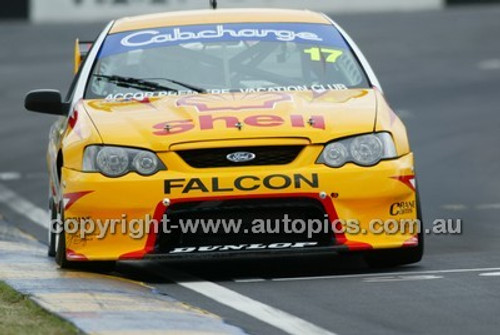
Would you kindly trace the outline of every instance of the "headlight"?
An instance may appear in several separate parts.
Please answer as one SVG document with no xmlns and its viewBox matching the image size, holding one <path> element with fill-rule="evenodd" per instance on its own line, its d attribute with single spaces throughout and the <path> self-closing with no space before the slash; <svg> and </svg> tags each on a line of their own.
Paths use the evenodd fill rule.
<svg viewBox="0 0 500 335">
<path fill-rule="evenodd" d="M 133 166 L 137 172 L 143 175 L 149 175 L 153 174 L 158 171 L 159 160 L 157 158 L 155 154 L 151 152 L 144 151 L 137 154 L 133 160 Z"/>
<path fill-rule="evenodd" d="M 97 155 L 96 160 L 96 165 L 99 171 L 106 175 L 113 176 L 119 176 L 124 174 L 127 172 L 129 165 L 129 159 L 128 154 L 126 150 L 121 148 L 105 147 L 100 150 Z"/>
<path fill-rule="evenodd" d="M 349 157 L 349 151 L 343 143 L 338 142 L 336 143 L 332 143 L 327 146 L 323 152 L 322 158 L 324 159 L 324 162 L 331 166 L 342 166 L 348 161 Z"/>
<path fill-rule="evenodd" d="M 167 169 L 154 152 L 143 150 L 133 149 L 121 147 L 107 146 L 90 146 L 85 149 L 83 160 L 83 172 L 99 172 L 110 177 L 117 177 L 122 176 L 130 172 L 136 172 L 142 175 L 152 175 L 161 170 Z"/>
<path fill-rule="evenodd" d="M 349 162 L 364 166 L 371 166 L 377 164 L 380 160 L 385 159 L 396 158 L 397 155 L 393 139 L 389 133 L 381 132 L 353 137 L 329 143 L 324 149 L 317 161 L 317 163 L 325 164 L 331 167 L 340 167 Z"/>
</svg>

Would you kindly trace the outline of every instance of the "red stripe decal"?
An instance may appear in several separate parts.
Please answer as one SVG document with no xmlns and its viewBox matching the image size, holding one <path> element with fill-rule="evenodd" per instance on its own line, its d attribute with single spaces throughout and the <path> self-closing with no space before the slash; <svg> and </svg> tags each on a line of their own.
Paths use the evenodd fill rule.
<svg viewBox="0 0 500 335">
<path fill-rule="evenodd" d="M 67 210 L 75 204 L 78 200 L 87 195 L 94 192 L 95 191 L 83 191 L 85 192 L 68 193 L 63 195 L 64 205 L 64 209 Z"/>
<path fill-rule="evenodd" d="M 371 244 L 362 242 L 354 241 L 346 241 L 345 245 L 346 244 L 349 250 L 350 251 L 354 251 L 369 250 L 373 249 L 373 246 Z"/>
<path fill-rule="evenodd" d="M 415 175 L 404 175 L 406 176 L 401 176 L 389 177 L 396 180 L 398 180 L 406 185 L 415 192 L 416 191 L 415 182 Z"/>
<path fill-rule="evenodd" d="M 165 213 L 167 208 L 166 208 L 161 201 L 156 207 L 155 212 L 153 218 L 153 222 L 151 222 L 149 228 L 149 232 L 144 249 L 138 250 L 124 254 L 119 257 L 120 260 L 133 259 L 142 259 L 148 253 L 153 253 L 156 242 L 159 229 L 158 223 L 162 221 L 163 216 Z"/>
<path fill-rule="evenodd" d="M 76 261 L 88 261 L 88 259 L 85 255 L 78 253 L 77 253 L 72 250 L 67 248 L 66 251 L 66 256 L 67 260 Z"/>
<path fill-rule="evenodd" d="M 403 247 L 413 247 L 418 246 L 419 242 L 418 239 L 418 235 L 416 235 L 407 240 L 403 243 Z"/>
</svg>

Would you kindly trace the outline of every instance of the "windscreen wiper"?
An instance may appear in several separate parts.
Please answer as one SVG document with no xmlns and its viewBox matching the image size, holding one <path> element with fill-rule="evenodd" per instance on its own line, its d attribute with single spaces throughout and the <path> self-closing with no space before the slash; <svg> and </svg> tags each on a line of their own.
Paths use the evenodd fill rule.
<svg viewBox="0 0 500 335">
<path fill-rule="evenodd" d="M 186 83 L 178 81 L 173 79 L 167 78 L 154 78 L 154 80 L 161 80 L 165 81 L 181 86 L 189 89 L 198 93 L 206 93 L 206 89 Z"/>
<path fill-rule="evenodd" d="M 179 90 L 174 88 L 162 85 L 155 82 L 137 78 L 120 76 L 116 75 L 93 74 L 93 76 L 99 78 L 104 79 L 121 87 L 129 88 L 133 88 L 141 90 L 147 89 L 155 91 L 163 91 L 178 92 Z M 207 91 L 205 89 L 201 88 L 174 80 L 165 78 L 160 79 L 189 89 L 196 92 L 200 93 L 204 93 Z"/>
</svg>

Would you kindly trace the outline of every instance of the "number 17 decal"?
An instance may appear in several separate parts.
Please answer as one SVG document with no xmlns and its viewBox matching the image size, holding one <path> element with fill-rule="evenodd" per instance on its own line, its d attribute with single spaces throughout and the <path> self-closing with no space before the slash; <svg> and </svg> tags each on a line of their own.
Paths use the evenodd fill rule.
<svg viewBox="0 0 500 335">
<path fill-rule="evenodd" d="M 322 60 L 322 54 L 327 55 L 325 59 L 327 63 L 335 63 L 339 57 L 343 54 L 342 50 L 323 48 L 313 47 L 309 49 L 305 49 L 304 52 L 305 53 L 310 55 L 311 61 L 316 61 L 318 62 Z"/>
</svg>

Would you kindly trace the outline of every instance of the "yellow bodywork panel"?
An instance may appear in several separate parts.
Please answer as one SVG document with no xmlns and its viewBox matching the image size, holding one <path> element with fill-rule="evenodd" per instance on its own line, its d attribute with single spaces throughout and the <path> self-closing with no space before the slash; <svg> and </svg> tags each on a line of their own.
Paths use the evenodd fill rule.
<svg viewBox="0 0 500 335">
<path fill-rule="evenodd" d="M 217 200 L 226 197 L 259 197 L 266 198 L 274 196 L 285 198 L 300 194 L 317 199 L 322 191 L 328 195 L 324 201 L 333 207 L 339 219 L 357 219 L 360 223 L 360 228 L 367 231 L 354 234 L 345 234 L 344 245 L 351 245 L 377 249 L 402 247 L 406 241 L 412 238 L 412 234 L 371 234 L 368 223 L 375 218 L 382 220 L 415 220 L 417 216 L 416 209 L 396 214 L 391 208 L 394 204 L 407 203 L 415 203 L 416 197 L 415 191 L 394 177 L 413 175 L 413 156 L 410 154 L 395 160 L 381 162 L 375 167 L 370 168 L 369 174 L 365 168 L 349 164 L 339 169 L 334 169 L 314 163 L 314 159 L 321 152 L 321 146 L 311 146 L 304 150 L 296 161 L 288 166 L 279 168 L 279 174 L 289 176 L 292 180 L 297 174 L 307 177 L 317 175 L 319 183 L 314 188 L 305 183 L 298 184 L 294 183 L 287 188 L 276 190 L 270 189 L 261 181 L 276 172 L 273 166 L 241 168 L 227 168 L 195 170 L 191 169 L 173 152 L 160 154 L 160 158 L 165 162 L 169 162 L 169 170 L 161 172 L 152 177 L 143 177 L 132 173 L 120 178 L 120 183 L 96 173 L 83 173 L 67 169 L 63 169 L 63 178 L 68 186 L 63 191 L 67 194 L 90 191 L 65 211 L 66 218 L 92 218 L 96 220 L 122 219 L 125 213 L 128 220 L 142 220 L 148 216 L 153 219 L 157 208 L 167 196 L 173 203 L 178 199 L 195 202 L 202 198 L 206 201 Z M 143 257 L 148 246 L 148 233 L 139 238 L 135 234 L 146 231 L 146 226 L 136 225 L 133 230 L 126 228 L 123 234 L 121 229 L 128 227 L 117 223 L 116 234 L 106 234 L 104 239 L 97 238 L 100 233 L 98 229 L 91 235 L 82 238 L 77 234 L 67 235 L 67 248 L 73 253 L 83 255 L 90 260 L 103 260 L 127 258 L 127 254 L 137 253 L 135 257 Z M 165 181 L 190 180 L 195 175 L 209 190 L 192 189 L 187 192 L 184 187 L 174 187 L 166 194 Z M 250 174 L 254 178 L 243 181 L 243 187 L 254 190 L 238 190 L 234 185 L 237 178 Z M 214 176 L 217 176 L 217 187 L 228 191 L 214 191 Z"/>
</svg>

